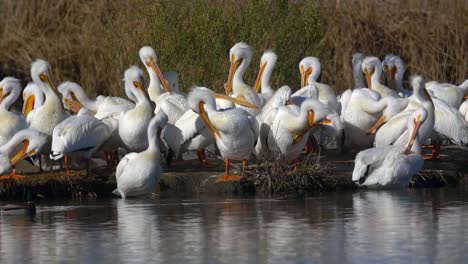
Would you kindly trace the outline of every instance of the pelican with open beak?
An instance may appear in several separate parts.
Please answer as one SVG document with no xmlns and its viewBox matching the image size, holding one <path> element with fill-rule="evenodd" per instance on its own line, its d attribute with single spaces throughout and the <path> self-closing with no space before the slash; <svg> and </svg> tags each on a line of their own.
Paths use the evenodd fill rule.
<svg viewBox="0 0 468 264">
<path fill-rule="evenodd" d="M 201 118 L 215 139 L 218 148 L 225 161 L 226 169 L 224 176 L 216 181 L 231 181 L 241 179 L 244 175 L 248 160 L 252 152 L 257 136 L 257 124 L 254 118 L 245 111 L 238 108 L 228 109 L 221 111 L 216 110 L 215 94 L 207 88 L 201 87 L 193 88 L 188 97 L 189 105 L 192 110 L 199 114 Z M 230 174 L 230 160 L 241 160 L 243 165 L 240 176 Z M 237 98 L 233 99 L 228 97 L 223 97 L 223 99 L 230 100 L 237 104 L 247 107 L 257 107 L 254 105 L 242 101 Z"/>
</svg>

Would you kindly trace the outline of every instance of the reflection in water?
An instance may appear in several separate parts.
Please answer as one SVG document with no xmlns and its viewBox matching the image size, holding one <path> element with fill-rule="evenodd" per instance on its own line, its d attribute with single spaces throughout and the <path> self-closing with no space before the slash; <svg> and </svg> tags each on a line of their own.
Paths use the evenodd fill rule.
<svg viewBox="0 0 468 264">
<path fill-rule="evenodd" d="M 416 262 L 421 263 L 438 262 L 461 263 L 468 257 L 468 244 L 464 230 L 468 227 L 468 192 L 451 189 L 435 190 L 367 191 L 324 194 L 311 197 L 303 201 L 293 201 L 258 199 L 193 198 L 189 199 L 162 198 L 157 200 L 109 200 L 52 204 L 38 207 L 38 214 L 32 219 L 21 214 L 0 215 L 0 263 L 9 263 L 66 261 L 87 263 L 94 262 L 115 262 L 119 260 L 135 263 L 162 262 L 185 263 L 227 263 L 342 262 L 366 263 L 385 262 Z"/>
</svg>

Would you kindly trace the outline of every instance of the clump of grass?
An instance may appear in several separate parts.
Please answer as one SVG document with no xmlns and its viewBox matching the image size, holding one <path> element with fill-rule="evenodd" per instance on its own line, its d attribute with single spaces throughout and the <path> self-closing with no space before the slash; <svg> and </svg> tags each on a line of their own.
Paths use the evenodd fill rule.
<svg viewBox="0 0 468 264">
<path fill-rule="evenodd" d="M 282 195 L 297 194 L 304 194 L 312 191 L 325 190 L 327 186 L 323 184 L 325 178 L 330 177 L 333 170 L 329 165 L 320 163 L 320 154 L 309 153 L 300 163 L 295 164 L 286 161 L 283 157 L 276 157 L 272 154 L 268 155 L 265 161 L 248 172 L 249 176 L 249 179 L 253 181 L 257 189 L 267 194 L 278 194 Z"/>
</svg>

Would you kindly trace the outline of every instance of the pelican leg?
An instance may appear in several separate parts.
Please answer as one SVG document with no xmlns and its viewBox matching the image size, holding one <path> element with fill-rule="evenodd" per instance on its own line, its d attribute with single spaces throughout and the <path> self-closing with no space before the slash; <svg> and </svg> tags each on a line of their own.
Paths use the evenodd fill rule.
<svg viewBox="0 0 468 264">
<path fill-rule="evenodd" d="M 212 163 L 208 161 L 206 157 L 205 151 L 204 149 L 200 149 L 198 150 L 197 151 L 197 155 L 199 159 L 201 167 L 204 168 L 212 168 L 217 167 L 217 165 L 216 163 Z"/>
<path fill-rule="evenodd" d="M 423 155 L 423 159 L 426 160 L 436 160 L 440 158 L 439 156 L 440 154 L 441 145 L 441 141 L 436 139 L 431 139 L 432 148 L 432 152 L 431 154 L 427 154 Z"/>
<path fill-rule="evenodd" d="M 64 161 L 65 165 L 66 175 L 69 176 L 73 174 L 77 174 L 77 172 L 75 171 L 70 170 L 69 163 L 70 159 L 68 155 L 65 155 L 64 157 Z"/>
<path fill-rule="evenodd" d="M 237 181 L 243 178 L 243 176 L 233 175 L 230 174 L 229 170 L 230 164 L 230 160 L 226 158 L 225 161 L 226 168 L 225 175 L 221 177 L 216 180 L 218 182 L 236 181 Z"/>
<path fill-rule="evenodd" d="M 25 176 L 17 174 L 16 172 L 16 168 L 17 167 L 13 166 L 12 173 L 9 175 L 5 176 L 1 176 L 0 179 L 1 180 L 16 180 L 25 178 Z"/>
<path fill-rule="evenodd" d="M 245 171 L 247 167 L 248 161 L 244 159 L 243 161 L 242 159 L 242 167 L 241 176 L 244 177 L 245 175 Z"/>
</svg>

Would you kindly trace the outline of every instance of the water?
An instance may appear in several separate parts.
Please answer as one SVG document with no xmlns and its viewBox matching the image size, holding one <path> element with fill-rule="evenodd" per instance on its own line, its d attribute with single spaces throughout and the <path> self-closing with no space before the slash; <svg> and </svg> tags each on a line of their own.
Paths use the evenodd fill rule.
<svg viewBox="0 0 468 264">
<path fill-rule="evenodd" d="M 302 201 L 263 199 L 246 199 L 211 197 L 126 200 L 115 199 L 91 201 L 76 201 L 39 205 L 37 215 L 33 218 L 18 214 L 0 215 L 0 263 L 37 263 L 56 262 L 91 263 L 95 262 L 116 263 L 152 263 L 156 262 L 175 263 L 353 263 L 465 263 L 468 256 L 468 192 L 454 189 L 432 190 L 366 191 L 322 194 L 310 197 Z"/>
</svg>

